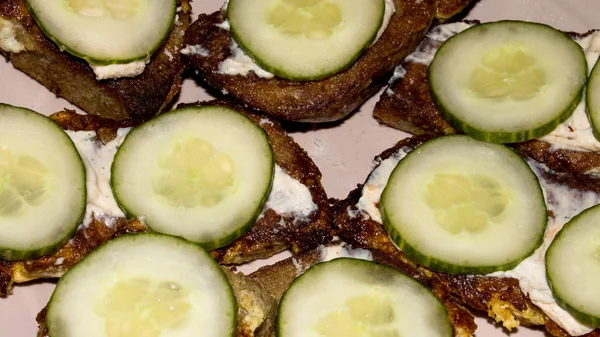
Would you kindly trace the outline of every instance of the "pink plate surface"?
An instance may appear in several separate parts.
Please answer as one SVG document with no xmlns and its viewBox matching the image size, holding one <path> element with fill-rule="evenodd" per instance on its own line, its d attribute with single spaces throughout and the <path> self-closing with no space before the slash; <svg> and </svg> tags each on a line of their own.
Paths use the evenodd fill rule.
<svg viewBox="0 0 600 337">
<path fill-rule="evenodd" d="M 307 151 L 323 172 L 323 183 L 330 197 L 342 198 L 359 183 L 363 181 L 372 167 L 372 158 L 379 153 L 407 135 L 402 132 L 378 125 L 370 114 L 378 97 L 373 97 L 349 118 L 335 125 L 319 126 L 302 131 L 296 131 L 291 134 Z M 583 32 L 595 28 L 600 28 L 600 22 L 597 18 L 600 13 L 600 0 L 481 0 L 473 6 L 466 19 L 477 19 L 487 21 L 505 19 L 526 20 L 546 23 L 563 30 Z M 34 337 L 37 331 L 35 316 L 46 304 L 54 286 L 52 282 L 36 282 L 32 284 L 15 286 L 13 295 L 6 298 L 0 298 L 0 337 Z M 0 61 L 0 102 L 27 107 L 46 114 L 65 108 L 74 108 L 71 104 L 50 94 L 46 89 L 25 75 L 13 69 L 10 64 Z M 180 102 L 185 102 L 210 99 L 209 95 L 190 80 L 186 80 L 179 98 Z M 498 337 L 508 335 L 505 331 L 485 318 L 478 318 L 477 337 Z M 198 13 L 214 11 L 222 5 L 222 0 L 196 0 L 193 4 L 195 17 Z M 516 337 L 545 337 L 544 331 L 521 328 L 509 335 Z M 243 269 L 247 271 L 268 262 L 261 261 Z"/>
</svg>

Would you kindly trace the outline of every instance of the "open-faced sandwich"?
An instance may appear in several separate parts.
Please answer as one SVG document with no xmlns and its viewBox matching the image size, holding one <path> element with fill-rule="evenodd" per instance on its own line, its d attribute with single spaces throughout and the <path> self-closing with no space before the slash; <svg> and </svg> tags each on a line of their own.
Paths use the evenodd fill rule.
<svg viewBox="0 0 600 337">
<path fill-rule="evenodd" d="M 39 330 L 38 337 L 62 337 L 88 335 L 93 336 L 129 337 L 137 336 L 268 337 L 273 329 L 276 307 L 276 302 L 258 283 L 240 273 L 236 274 L 220 266 L 200 247 L 186 240 L 167 235 L 152 233 L 138 233 L 125 235 L 108 242 L 86 257 L 60 279 L 48 304 L 38 315 Z"/>
<path fill-rule="evenodd" d="M 8 294 L 13 283 L 48 277 L 59 277 L 95 248 L 113 238 L 127 233 L 152 231 L 180 236 L 205 248 L 220 264 L 238 264 L 267 257 L 289 248 L 295 253 L 313 248 L 331 240 L 327 198 L 320 181 L 320 172 L 303 149 L 292 140 L 275 121 L 246 111 L 238 106 L 222 101 L 213 101 L 197 105 L 187 105 L 158 117 L 135 128 L 120 128 L 114 140 L 103 144 L 93 131 L 64 131 L 50 119 L 30 110 L 2 105 L 0 112 L 0 140 L 3 145 L 0 152 L 0 169 L 3 174 L 1 204 L 0 266 L 0 294 Z M 63 112 L 57 120 L 67 126 L 82 116 Z M 9 224 L 20 223 L 18 232 Z"/>
<path fill-rule="evenodd" d="M 468 337 L 473 335 L 476 328 L 473 317 L 451 293 L 447 287 L 429 276 L 430 272 L 407 259 L 400 259 L 384 250 L 359 248 L 340 242 L 335 242 L 264 267 L 248 276 L 259 282 L 270 295 L 280 302 L 275 327 L 279 336 L 394 336 L 412 335 L 417 336 L 445 336 Z M 336 272 L 312 281 L 312 276 L 301 276 L 317 270 L 328 270 L 333 264 L 326 267 L 320 264 L 339 258 L 345 258 L 338 262 Z M 405 279 L 409 276 L 417 280 L 425 287 L 419 287 L 410 281 L 395 283 L 399 279 Z M 411 314 L 406 310 L 415 310 Z M 389 287 L 396 288 L 392 292 Z"/>
<path fill-rule="evenodd" d="M 378 90 L 394 67 L 414 49 L 434 21 L 447 19 L 467 6 L 469 0 L 356 0 L 273 1 L 229 0 L 221 10 L 211 14 L 202 14 L 186 33 L 184 53 L 188 56 L 190 65 L 199 79 L 245 105 L 275 117 L 288 120 L 322 122 L 336 120 L 347 115 Z"/>
<path fill-rule="evenodd" d="M 0 3 L 0 51 L 15 67 L 35 79 L 55 94 L 64 98 L 91 114 L 115 120 L 126 120 L 131 124 L 138 124 L 166 109 L 179 90 L 184 66 L 179 52 L 183 43 L 183 36 L 190 23 L 191 8 L 188 0 L 156 0 L 143 3 L 137 0 L 104 0 L 100 1 L 82 0 L 54 1 L 36 0 L 5 0 Z"/>
<path fill-rule="evenodd" d="M 437 138 L 422 136 L 405 139 L 376 158 L 375 168 L 363 184 L 335 207 L 334 214 L 340 237 L 355 247 L 381 251 L 391 260 L 407 266 L 410 274 L 424 284 L 433 284 L 461 303 L 475 310 L 485 312 L 509 330 L 521 325 L 532 326 L 543 325 L 553 336 L 599 336 L 600 319 L 598 277 L 598 227 L 593 225 L 599 221 L 598 208 L 587 209 L 600 203 L 600 179 L 587 175 L 557 172 L 549 168 L 546 162 L 536 160 L 520 149 L 515 151 L 503 145 L 478 141 L 464 135 L 450 135 Z"/>
<path fill-rule="evenodd" d="M 598 82 L 600 67 L 594 67 L 600 54 L 600 32 L 591 31 L 584 34 L 562 33 L 544 25 L 524 22 L 503 22 L 483 24 L 472 21 L 440 25 L 431 30 L 416 50 L 397 68 L 389 88 L 381 97 L 374 111 L 374 116 L 384 124 L 415 134 L 444 134 L 464 132 L 477 138 L 499 142 L 523 142 L 515 145 L 537 160 L 545 161 L 552 169 L 591 174 L 600 166 L 600 142 L 597 138 Z M 488 28 L 496 28 L 504 37 L 483 33 Z M 474 111 L 473 117 L 459 116 L 458 111 Z M 444 87 L 451 87 L 453 92 L 450 96 Z M 452 61 L 448 57 L 458 57 L 461 61 Z M 588 73 L 592 73 L 586 88 Z M 467 54 L 462 50 L 474 50 Z M 548 34 L 535 33 L 539 30 Z M 443 85 L 441 78 L 448 82 Z M 527 34 L 535 34 L 530 39 Z M 516 29 L 520 34 L 513 34 Z"/>
</svg>

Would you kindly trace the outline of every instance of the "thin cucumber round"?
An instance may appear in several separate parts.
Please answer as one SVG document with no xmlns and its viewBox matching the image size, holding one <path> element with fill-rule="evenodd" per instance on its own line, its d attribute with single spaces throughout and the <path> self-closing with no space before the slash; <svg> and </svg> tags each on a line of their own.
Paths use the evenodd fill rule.
<svg viewBox="0 0 600 337">
<path fill-rule="evenodd" d="M 587 62 L 582 48 L 567 35 L 549 26 L 537 23 L 514 21 L 498 21 L 474 26 L 450 38 L 440 47 L 429 69 L 429 82 L 433 99 L 442 116 L 454 126 L 475 139 L 499 143 L 521 142 L 548 134 L 558 125 L 568 118 L 580 101 L 587 76 Z"/>
<path fill-rule="evenodd" d="M 237 308 L 235 296 L 224 274 L 216 262 L 200 247 L 183 239 L 160 234 L 145 233 L 126 235 L 112 240 L 95 250 L 69 271 L 60 279 L 49 302 L 46 320 L 49 337 L 64 337 L 87 336 L 92 337 L 147 336 L 176 337 L 185 336 L 210 337 L 232 337 L 235 333 Z"/>
<path fill-rule="evenodd" d="M 600 328 L 600 288 L 599 284 L 600 276 L 600 214 L 600 206 L 594 206 L 577 215 L 563 227 L 550 245 L 546 253 L 546 274 L 548 283 L 551 287 L 557 303 L 580 322 L 593 327 Z"/>
<path fill-rule="evenodd" d="M 31 259 L 53 253 L 71 237 L 79 225 L 86 208 L 86 178 L 84 165 L 78 152 L 69 136 L 55 123 L 47 117 L 28 109 L 0 104 L 0 259 L 11 260 Z"/>
<path fill-rule="evenodd" d="M 542 242 L 547 220 L 547 212 L 541 187 L 537 178 L 525 161 L 511 149 L 502 145 L 478 141 L 464 135 L 452 135 L 434 139 L 425 143 L 410 153 L 396 166 L 381 196 L 380 207 L 384 224 L 393 242 L 416 262 L 437 271 L 454 274 L 486 274 L 494 271 L 511 269 L 532 253 Z"/>
<path fill-rule="evenodd" d="M 264 69 L 279 77 L 299 81 L 307 81 L 321 79 L 348 68 L 374 40 L 382 24 L 385 10 L 385 0 L 229 0 L 227 15 L 233 37 L 247 54 Z"/>
<path fill-rule="evenodd" d="M 253 226 L 265 203 L 271 188 L 274 171 L 274 158 L 268 138 L 265 132 L 244 115 L 228 108 L 216 106 L 182 108 L 163 114 L 132 130 L 127 136 L 117 152 L 112 167 L 111 183 L 117 202 L 129 216 L 144 217 L 146 223 L 153 231 L 180 236 L 202 245 L 208 251 L 228 244 L 245 233 Z"/>
<path fill-rule="evenodd" d="M 447 310 L 431 291 L 410 277 L 390 267 L 373 262 L 349 258 L 339 258 L 334 260 L 317 264 L 300 276 L 296 278 L 284 295 L 279 306 L 276 329 L 278 337 L 301 337 L 310 336 L 333 337 L 360 337 L 364 336 L 379 337 L 411 336 L 434 337 L 453 337 L 453 329 L 448 317 Z"/>
<path fill-rule="evenodd" d="M 600 140 L 600 66 L 598 61 L 597 61 L 591 72 L 588 82 L 586 92 L 586 103 L 588 115 L 590 119 L 593 131 L 595 137 Z"/>
<path fill-rule="evenodd" d="M 52 40 L 62 49 L 95 65 L 126 63 L 149 58 L 168 36 L 174 21 L 177 2 L 175 0 L 25 0 L 30 12 L 33 17 L 46 36 Z"/>
</svg>

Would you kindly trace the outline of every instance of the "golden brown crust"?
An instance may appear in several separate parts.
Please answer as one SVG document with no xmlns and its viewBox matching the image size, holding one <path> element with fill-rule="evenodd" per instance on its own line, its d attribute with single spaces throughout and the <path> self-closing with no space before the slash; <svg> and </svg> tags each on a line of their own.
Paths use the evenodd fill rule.
<svg viewBox="0 0 600 337">
<path fill-rule="evenodd" d="M 417 135 L 427 134 L 434 135 L 460 133 L 442 117 L 433 102 L 430 92 L 428 81 L 428 66 L 420 63 L 404 61 L 402 65 L 406 72 L 404 76 L 393 83 L 389 87 L 381 96 L 375 107 L 373 115 L 380 123 Z M 600 153 L 569 150 L 554 148 L 551 144 L 537 140 L 532 140 L 527 142 L 512 145 L 520 152 L 540 162 L 544 163 L 554 170 L 561 172 L 585 173 L 600 166 Z M 426 37 L 417 48 L 425 50 L 439 47 L 440 42 Z M 586 36 L 570 32 L 573 37 L 581 37 Z M 471 21 L 472 24 L 478 21 Z"/>
<path fill-rule="evenodd" d="M 13 282 L 20 283 L 40 278 L 58 278 L 77 263 L 94 249 L 106 242 L 114 238 L 129 233 L 149 231 L 139 219 L 128 220 L 121 218 L 94 218 L 88 226 L 78 229 L 73 237 L 62 247 L 56 253 L 47 256 L 43 256 L 34 260 L 18 261 L 13 262 L 0 260 L 0 296 L 5 296 L 11 293 Z"/>
<path fill-rule="evenodd" d="M 252 73 L 247 76 L 235 76 L 219 74 L 218 65 L 230 55 L 231 36 L 229 31 L 215 26 L 225 20 L 225 13 L 202 14 L 197 21 L 192 24 L 186 35 L 185 43 L 189 45 L 201 45 L 208 53 L 208 57 L 197 54 L 189 56 L 189 61 L 200 79 L 246 105 L 278 118 L 297 121 L 325 122 L 339 119 L 347 115 L 378 90 L 383 85 L 385 76 L 406 56 L 411 52 L 427 31 L 437 14 L 437 2 L 433 0 L 395 0 L 396 11 L 393 15 L 386 30 L 378 41 L 372 46 L 347 70 L 321 80 L 301 83 L 277 78 L 267 79 L 261 78 Z M 447 10 L 455 12 L 464 7 L 470 1 L 462 0 L 441 0 Z"/>
<path fill-rule="evenodd" d="M 520 325 L 533 326 L 545 325 L 548 332 L 557 337 L 565 337 L 569 335 L 553 322 L 536 307 L 520 289 L 518 279 L 508 278 L 452 275 L 434 272 L 411 261 L 391 242 L 383 225 L 370 219 L 368 215 L 360 212 L 356 206 L 361 194 L 361 185 L 356 190 L 352 191 L 346 199 L 340 201 L 333 207 L 334 225 L 342 238 L 354 246 L 381 251 L 391 260 L 403 266 L 401 270 L 410 275 L 425 285 L 438 289 L 447 296 L 455 298 L 472 309 L 483 312 L 500 322 L 509 330 Z M 565 185 L 570 188 L 600 194 L 600 180 L 586 176 L 573 173 L 558 173 L 550 170 L 544 173 L 543 178 L 555 184 Z M 402 140 L 376 158 L 383 160 L 402 149 L 408 152 L 433 137 L 429 135 L 422 135 Z M 591 337 L 600 336 L 600 330 L 597 329 L 584 336 Z M 519 153 L 527 158 L 527 153 Z"/>
<path fill-rule="evenodd" d="M 97 81 L 93 72 L 86 62 L 59 50 L 57 46 L 43 34 L 29 13 L 23 0 L 5 0 L 0 2 L 0 18 L 6 19 L 17 25 L 16 34 L 18 39 L 25 47 L 25 51 L 17 53 L 4 53 L 15 67 L 35 79 L 58 96 L 63 97 L 88 113 L 116 120 L 130 120 L 137 124 L 150 118 L 165 109 L 179 90 L 184 65 L 179 52 L 183 43 L 183 34 L 189 26 L 191 8 L 188 0 L 178 0 L 181 9 L 178 13 L 179 18 L 164 44 L 153 55 L 143 74 L 134 78 Z"/>
<path fill-rule="evenodd" d="M 420 63 L 410 62 L 402 65 L 406 72 L 405 76 L 394 82 L 381 96 L 374 109 L 373 116 L 381 123 L 416 135 L 429 134 L 435 135 L 456 133 L 459 132 L 443 119 L 434 104 L 430 95 L 427 77 L 428 66 Z"/>
<path fill-rule="evenodd" d="M 438 0 L 437 7 L 436 18 L 438 22 L 443 22 L 455 16 L 467 8 L 469 4 L 474 2 L 470 0 Z"/>
<path fill-rule="evenodd" d="M 276 312 L 277 312 L 277 302 L 264 288 L 260 283 L 241 273 L 235 273 L 226 267 L 222 267 L 232 288 L 237 300 L 238 310 L 236 334 L 237 337 L 262 337 L 270 336 L 274 328 Z"/>
<path fill-rule="evenodd" d="M 320 262 L 321 256 L 319 249 L 312 250 L 303 252 L 293 257 L 282 260 L 270 265 L 265 266 L 261 268 L 249 275 L 253 279 L 260 283 L 269 293 L 269 294 L 279 302 L 283 295 L 295 278 L 301 274 L 313 265 Z"/>
</svg>

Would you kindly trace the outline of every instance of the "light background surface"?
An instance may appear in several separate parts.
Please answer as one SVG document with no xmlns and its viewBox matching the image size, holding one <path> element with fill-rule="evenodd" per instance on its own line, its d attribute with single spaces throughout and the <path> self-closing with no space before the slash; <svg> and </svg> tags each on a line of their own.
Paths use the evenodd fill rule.
<svg viewBox="0 0 600 337">
<path fill-rule="evenodd" d="M 363 105 L 361 109 L 342 122 L 328 125 L 304 126 L 301 130 L 292 132 L 292 137 L 306 149 L 323 173 L 323 184 L 330 197 L 342 198 L 359 183 L 363 181 L 371 169 L 373 157 L 392 145 L 400 139 L 406 137 L 405 133 L 380 125 L 370 116 L 378 95 Z M 600 27 L 600 0 L 481 0 L 472 7 L 466 18 L 490 21 L 505 19 L 534 21 L 546 23 L 562 30 L 582 32 Z M 46 304 L 55 285 L 51 282 L 35 282 L 31 284 L 15 286 L 14 294 L 6 298 L 0 298 L 0 337 L 34 337 L 37 332 L 36 315 Z M 25 75 L 15 70 L 7 63 L 0 59 L 0 102 L 27 107 L 46 114 L 68 108 L 75 108 L 64 100 L 57 98 L 36 82 Z M 178 100 L 184 102 L 211 99 L 207 93 L 188 78 L 185 82 Z M 486 318 L 482 317 L 476 319 L 479 327 L 476 336 L 481 337 L 499 337 L 508 335 L 505 331 Z M 194 18 L 200 13 L 207 13 L 218 9 L 223 4 L 223 0 L 194 0 Z M 545 337 L 544 331 L 521 328 L 509 335 L 517 337 Z M 260 261 L 242 270 L 248 271 L 269 261 Z"/>
</svg>

